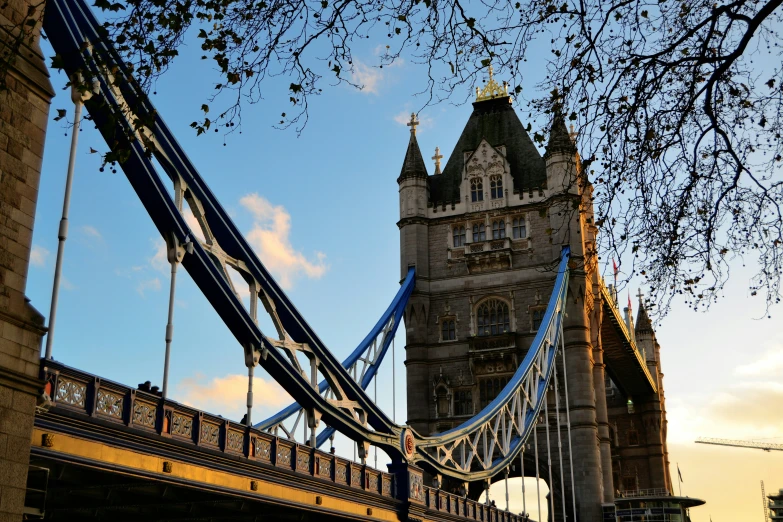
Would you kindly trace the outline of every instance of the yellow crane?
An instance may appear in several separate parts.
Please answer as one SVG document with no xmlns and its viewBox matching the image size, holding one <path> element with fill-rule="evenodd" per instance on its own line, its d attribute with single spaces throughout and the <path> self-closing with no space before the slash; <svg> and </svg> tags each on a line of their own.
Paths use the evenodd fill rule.
<svg viewBox="0 0 783 522">
<path fill-rule="evenodd" d="M 783 451 L 783 444 L 761 442 L 757 441 L 749 441 L 725 439 L 701 437 L 695 441 L 696 443 L 716 445 L 735 447 L 743 447 L 747 448 L 760 449 L 768 452 L 773 451 Z"/>
<path fill-rule="evenodd" d="M 761 442 L 759 441 L 749 441 L 725 439 L 701 437 L 695 441 L 696 443 L 735 447 L 740 447 L 756 449 L 760 449 L 767 452 L 774 451 L 783 451 L 783 444 Z M 761 484 L 761 492 L 764 518 L 764 522 L 769 522 L 769 517 L 768 502 L 765 491 L 764 483 L 762 479 Z"/>
</svg>

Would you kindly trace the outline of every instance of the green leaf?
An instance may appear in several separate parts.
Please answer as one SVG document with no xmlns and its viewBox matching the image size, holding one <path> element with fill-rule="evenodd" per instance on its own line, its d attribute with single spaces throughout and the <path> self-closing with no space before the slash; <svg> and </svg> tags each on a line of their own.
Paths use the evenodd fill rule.
<svg viewBox="0 0 783 522">
<path fill-rule="evenodd" d="M 64 109 L 57 109 L 57 114 L 59 115 L 55 117 L 54 120 L 54 121 L 58 121 L 62 119 L 66 116 L 66 110 Z"/>
<path fill-rule="evenodd" d="M 202 104 L 201 108 L 202 110 L 205 114 L 209 112 L 209 106 L 206 104 Z"/>
</svg>

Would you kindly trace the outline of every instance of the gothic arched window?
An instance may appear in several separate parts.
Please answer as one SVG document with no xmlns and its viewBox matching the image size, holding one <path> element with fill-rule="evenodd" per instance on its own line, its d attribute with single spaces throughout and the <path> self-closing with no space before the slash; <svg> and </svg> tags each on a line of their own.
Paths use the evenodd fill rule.
<svg viewBox="0 0 783 522">
<path fill-rule="evenodd" d="M 474 224 L 472 228 L 473 238 L 474 243 L 486 240 L 486 228 L 484 224 Z"/>
<path fill-rule="evenodd" d="M 512 233 L 514 239 L 521 239 L 527 237 L 526 228 L 526 223 L 524 217 L 520 217 L 518 218 L 514 218 L 512 224 Z"/>
<path fill-rule="evenodd" d="M 508 376 L 500 376 L 502 377 L 488 378 L 479 380 L 479 397 L 480 407 L 483 408 L 495 399 L 499 395 L 503 388 L 507 385 L 509 378 Z"/>
<path fill-rule="evenodd" d="M 542 323 L 545 312 L 545 308 L 539 308 L 532 310 L 532 330 L 537 331 L 540 327 Z"/>
<path fill-rule="evenodd" d="M 466 231 L 464 226 L 454 226 L 453 231 L 453 244 L 454 248 L 464 246 L 466 242 Z"/>
<path fill-rule="evenodd" d="M 455 340 L 456 338 L 455 320 L 452 316 L 451 318 L 443 318 L 441 325 L 441 340 L 446 341 Z"/>
<path fill-rule="evenodd" d="M 490 179 L 491 199 L 496 199 L 501 198 L 503 195 L 502 176 L 492 176 Z"/>
<path fill-rule="evenodd" d="M 468 415 L 472 415 L 473 413 L 472 391 L 469 389 L 465 389 L 461 390 L 457 390 L 454 395 L 454 416 Z"/>
<path fill-rule="evenodd" d="M 492 239 L 501 239 L 505 238 L 505 220 L 495 220 L 492 224 Z"/>
<path fill-rule="evenodd" d="M 490 299 L 479 306 L 476 313 L 476 318 L 479 336 L 497 335 L 509 331 L 510 327 L 509 312 L 508 304 L 503 301 L 496 299 Z"/>
<path fill-rule="evenodd" d="M 438 418 L 447 417 L 449 416 L 449 396 L 446 389 L 442 386 L 437 389 L 436 394 L 436 405 Z"/>
<path fill-rule="evenodd" d="M 472 202 L 483 201 L 483 182 L 481 178 L 474 178 L 470 180 L 471 188 L 471 198 Z"/>
</svg>

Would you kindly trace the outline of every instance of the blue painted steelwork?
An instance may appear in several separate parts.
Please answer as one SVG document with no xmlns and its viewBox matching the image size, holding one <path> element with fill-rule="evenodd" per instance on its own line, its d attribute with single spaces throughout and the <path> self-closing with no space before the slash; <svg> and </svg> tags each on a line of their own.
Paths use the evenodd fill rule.
<svg viewBox="0 0 783 522">
<path fill-rule="evenodd" d="M 158 113 L 139 89 L 118 53 L 100 36 L 98 23 L 83 0 L 52 0 L 47 5 L 44 29 L 70 77 L 80 73 L 89 83 L 93 78 L 99 82 L 100 90 L 85 105 L 104 138 L 112 148 L 126 147 L 130 155 L 120 165 L 161 235 L 165 238 L 173 237 L 179 245 L 189 244 L 195 236 L 153 165 L 149 149 L 175 184 L 179 183 L 203 208 L 204 218 L 215 241 L 209 251 L 197 241 L 193 246 L 192 253 L 184 256 L 182 264 L 242 347 L 254 357 L 270 374 L 301 406 L 318 412 L 328 424 L 356 441 L 367 441 L 382 448 L 393 456 L 400 454 L 399 443 L 400 428 L 375 405 L 328 350 L 290 301 L 259 260 L 189 160 Z M 327 378 L 342 404 L 324 401 L 302 372 L 261 331 L 236 294 L 223 268 L 215 262 L 217 251 L 240 263 L 259 286 L 291 342 L 306 346 L 317 361 L 319 371 Z M 149 124 L 141 130 L 133 127 L 133 120 Z"/>
<path fill-rule="evenodd" d="M 128 158 L 120 165 L 161 235 L 174 247 L 189 246 L 181 262 L 245 351 L 246 365 L 260 364 L 293 398 L 298 405 L 360 444 L 370 443 L 381 448 L 394 459 L 421 464 L 430 470 L 469 481 L 490 477 L 505 468 L 521 450 L 537 419 L 550 377 L 555 353 L 562 340 L 562 320 L 568 276 L 568 248 L 563 251 L 555 286 L 539 332 L 521 365 L 499 396 L 476 416 L 454 430 L 432 437 L 423 437 L 408 427 L 394 424 L 363 391 L 373 375 L 368 373 L 357 383 L 311 329 L 256 256 L 177 143 L 169 129 L 136 84 L 120 56 L 106 40 L 100 37 L 99 26 L 84 0 L 48 0 L 44 28 L 69 75 L 81 74 L 88 84 L 95 80 L 100 89 L 85 105 L 111 149 L 128 149 Z M 254 299 L 260 298 L 278 330 L 279 342 L 265 336 L 256 323 Z M 251 312 L 245 309 L 228 276 L 227 266 L 238 269 L 251 288 Z M 308 377 L 295 358 L 301 352 L 311 361 L 313 374 L 320 372 L 336 399 L 325 399 L 315 374 Z M 197 242 L 182 213 L 182 198 L 187 201 L 199 221 L 206 242 Z M 407 285 L 393 304 L 395 327 L 402 315 L 402 295 L 408 296 L 414 285 L 410 273 Z M 174 199 L 153 165 L 154 156 L 176 187 Z M 360 348 L 378 333 L 376 326 Z M 351 356 L 360 359 L 359 348 Z"/>
<path fill-rule="evenodd" d="M 549 384 L 557 351 L 562 348 L 562 330 L 568 285 L 570 249 L 564 246 L 552 294 L 539 330 L 523 361 L 499 395 L 479 413 L 456 428 L 417 442 L 417 451 L 411 460 L 417 464 L 436 469 L 449 469 L 452 476 L 459 476 L 472 481 L 491 477 L 512 463 L 523 449 L 524 443 L 532 432 L 546 396 L 545 390 Z"/>
<path fill-rule="evenodd" d="M 375 376 L 394 338 L 415 283 L 415 270 L 411 268 L 392 302 L 373 328 L 352 353 L 343 361 L 343 365 L 350 373 L 360 361 L 366 360 L 379 335 L 383 335 L 380 348 L 374 360 L 369 362 L 366 371 L 362 372 L 360 384 L 364 391 Z M 254 425 L 256 429 L 269 430 L 302 411 L 301 405 L 294 403 L 267 419 Z M 318 435 L 316 447 L 321 447 L 335 432 L 334 428 L 328 427 Z M 324 380 L 319 383 L 319 393 L 323 396 L 330 390 L 328 381 Z"/>
</svg>

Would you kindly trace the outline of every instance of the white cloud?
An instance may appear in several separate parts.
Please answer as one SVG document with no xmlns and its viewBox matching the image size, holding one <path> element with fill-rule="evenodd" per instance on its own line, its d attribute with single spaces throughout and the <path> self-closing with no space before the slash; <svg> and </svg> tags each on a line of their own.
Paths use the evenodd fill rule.
<svg viewBox="0 0 783 522">
<path fill-rule="evenodd" d="M 84 234 L 89 237 L 97 239 L 102 239 L 102 235 L 94 226 L 88 225 L 83 225 L 80 230 Z"/>
<path fill-rule="evenodd" d="M 183 211 L 183 215 L 188 225 L 197 239 L 203 242 L 205 239 L 203 232 L 198 221 L 190 208 L 185 208 Z"/>
<path fill-rule="evenodd" d="M 328 266 L 325 262 L 325 254 L 316 251 L 315 260 L 309 260 L 300 252 L 294 249 L 290 242 L 289 236 L 291 228 L 291 216 L 282 205 L 274 206 L 267 200 L 255 193 L 246 195 L 240 199 L 240 204 L 254 215 L 253 227 L 247 235 L 247 239 L 265 265 L 276 277 L 283 288 L 291 288 L 293 280 L 297 275 L 302 274 L 309 278 L 318 279 L 328 270 Z"/>
<path fill-rule="evenodd" d="M 368 94 L 378 94 L 378 90 L 381 82 L 384 78 L 384 74 L 379 68 L 375 67 L 369 66 L 358 60 L 354 60 L 351 71 L 351 81 L 361 87 L 363 93 Z"/>
<path fill-rule="evenodd" d="M 70 291 L 76 289 L 76 286 L 72 283 L 64 276 L 62 276 L 60 282 L 62 288 L 68 291 Z"/>
<path fill-rule="evenodd" d="M 416 128 L 417 132 L 428 129 L 432 128 L 434 124 L 433 118 L 426 116 L 417 115 L 417 119 L 419 123 Z M 393 117 L 394 121 L 403 126 L 407 126 L 411 119 L 411 111 L 405 109 Z"/>
<path fill-rule="evenodd" d="M 740 376 L 754 377 L 765 376 L 779 376 L 783 375 L 783 346 L 778 345 L 769 349 L 757 360 L 747 364 L 739 366 L 735 369 L 735 373 Z"/>
<path fill-rule="evenodd" d="M 179 382 L 176 387 L 177 391 L 175 398 L 182 403 L 213 414 L 219 414 L 231 419 L 240 420 L 246 411 L 246 396 L 248 379 L 246 375 L 234 374 L 208 379 L 199 373 L 194 376 L 186 378 Z M 255 377 L 253 383 L 254 401 L 253 420 L 257 422 L 293 402 L 289 396 L 276 381 Z"/>
<path fill-rule="evenodd" d="M 139 281 L 137 285 L 136 290 L 143 298 L 146 290 L 159 291 L 161 288 L 161 283 L 159 278 L 155 277 L 155 278 L 144 280 Z"/>
<path fill-rule="evenodd" d="M 783 418 L 772 413 L 778 411 L 783 401 L 783 381 L 767 380 L 741 381 L 735 379 L 731 384 L 727 384 L 722 391 L 710 395 L 698 393 L 674 396 L 667 399 L 668 441 L 672 443 L 691 443 L 699 437 L 709 437 L 745 440 L 760 439 L 778 436 L 783 432 Z"/>
<path fill-rule="evenodd" d="M 157 237 L 150 239 L 153 245 L 154 255 L 148 260 L 153 269 L 163 272 L 170 272 L 171 267 L 168 258 L 166 241 L 163 238 Z M 204 242 L 204 236 L 197 219 L 193 213 L 188 207 L 183 210 L 183 215 L 187 223 L 197 240 Z M 132 271 L 139 271 L 143 267 L 133 267 Z"/>
<path fill-rule="evenodd" d="M 166 243 L 161 237 L 151 239 L 155 253 L 149 260 L 150 265 L 156 270 L 164 272 L 170 271 L 170 265 L 168 261 Z"/>
<path fill-rule="evenodd" d="M 45 266 L 47 257 L 48 257 L 50 252 L 46 249 L 38 245 L 33 245 L 30 254 L 30 264 L 36 266 L 41 267 Z"/>
</svg>

